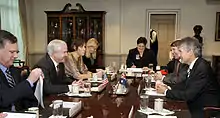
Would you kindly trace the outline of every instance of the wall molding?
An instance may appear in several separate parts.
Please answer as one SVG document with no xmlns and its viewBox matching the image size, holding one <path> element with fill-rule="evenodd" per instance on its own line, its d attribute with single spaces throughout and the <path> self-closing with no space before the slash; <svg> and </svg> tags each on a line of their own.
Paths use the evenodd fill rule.
<svg viewBox="0 0 220 118">
<path fill-rule="evenodd" d="M 180 38 L 180 9 L 146 9 L 146 25 L 145 23 L 146 29 L 145 27 L 146 31 L 146 34 L 144 35 L 148 38 L 150 38 L 150 22 L 151 24 L 150 18 L 151 14 L 174 14 L 176 15 L 175 30 L 175 39 Z"/>
</svg>

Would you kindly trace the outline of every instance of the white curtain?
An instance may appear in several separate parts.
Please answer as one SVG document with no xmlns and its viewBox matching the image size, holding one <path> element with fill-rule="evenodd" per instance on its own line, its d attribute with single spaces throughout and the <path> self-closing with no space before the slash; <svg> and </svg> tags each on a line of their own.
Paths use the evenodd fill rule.
<svg viewBox="0 0 220 118">
<path fill-rule="evenodd" d="M 24 48 L 23 44 L 21 28 L 21 25 L 19 13 L 19 1 L 17 0 L 0 0 L 0 7 L 1 23 L 1 29 L 6 30 L 10 32 L 16 36 L 18 40 L 18 46 L 20 53 L 19 51 L 18 59 L 23 60 L 25 60 Z"/>
</svg>

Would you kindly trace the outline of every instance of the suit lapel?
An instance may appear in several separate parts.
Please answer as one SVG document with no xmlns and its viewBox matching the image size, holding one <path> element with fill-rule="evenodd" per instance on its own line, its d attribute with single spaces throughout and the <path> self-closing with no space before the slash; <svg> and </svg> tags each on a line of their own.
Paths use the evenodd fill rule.
<svg viewBox="0 0 220 118">
<path fill-rule="evenodd" d="M 199 64 L 201 60 L 201 58 L 198 58 L 194 64 L 193 67 L 190 72 L 189 78 L 187 78 L 187 86 L 188 84 L 191 80 L 192 80 L 198 65 L 199 65 Z"/>
<path fill-rule="evenodd" d="M 9 87 L 10 87 L 8 82 L 2 70 L 0 68 L 0 76 L 1 80 L 0 81 L 2 82 Z"/>
<path fill-rule="evenodd" d="M 57 79 L 57 74 L 55 66 L 52 60 L 48 54 L 46 55 L 46 59 L 48 62 L 48 66 L 51 67 L 50 73 L 51 71 L 50 75 L 51 77 L 55 82 Z"/>
</svg>

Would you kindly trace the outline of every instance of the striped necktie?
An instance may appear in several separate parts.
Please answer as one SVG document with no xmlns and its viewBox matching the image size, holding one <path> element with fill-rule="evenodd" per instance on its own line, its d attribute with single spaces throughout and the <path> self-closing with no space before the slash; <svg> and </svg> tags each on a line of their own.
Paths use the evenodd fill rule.
<svg viewBox="0 0 220 118">
<path fill-rule="evenodd" d="M 187 77 L 189 80 L 191 69 L 188 69 L 187 72 Z"/>
<path fill-rule="evenodd" d="M 5 72 L 6 72 L 6 77 L 10 87 L 12 88 L 15 87 L 15 82 L 12 76 L 10 71 L 9 70 L 8 68 Z"/>
</svg>

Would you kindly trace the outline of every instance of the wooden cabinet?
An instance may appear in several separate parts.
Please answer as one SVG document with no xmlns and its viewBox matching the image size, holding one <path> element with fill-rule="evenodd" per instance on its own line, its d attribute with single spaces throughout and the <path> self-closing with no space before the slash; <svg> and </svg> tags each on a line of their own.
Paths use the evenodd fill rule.
<svg viewBox="0 0 220 118">
<path fill-rule="evenodd" d="M 71 46 L 71 44 L 74 40 L 79 39 L 83 39 L 87 40 L 90 38 L 96 38 L 98 41 L 100 45 L 99 44 L 98 52 L 102 55 L 104 51 L 105 25 L 105 16 L 106 12 L 104 11 L 87 11 L 80 5 L 82 4 L 77 3 L 76 6 L 79 9 L 70 9 L 71 5 L 70 3 L 69 3 L 64 6 L 63 10 L 59 11 L 44 11 L 47 15 L 47 40 L 48 44 L 51 40 L 55 39 L 59 39 L 63 40 L 67 43 L 68 47 L 68 51 L 72 51 Z"/>
</svg>

